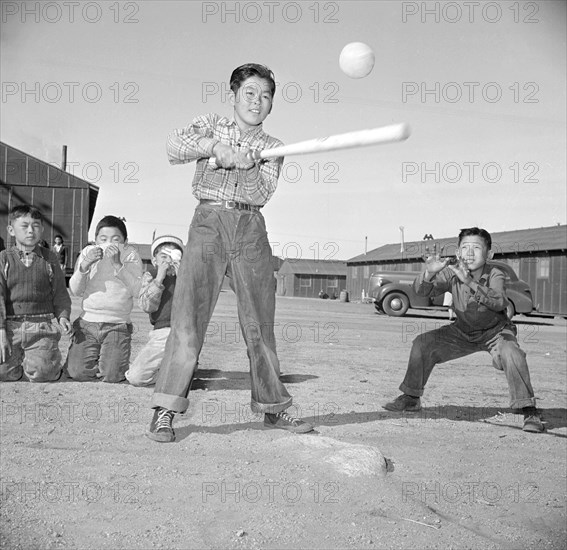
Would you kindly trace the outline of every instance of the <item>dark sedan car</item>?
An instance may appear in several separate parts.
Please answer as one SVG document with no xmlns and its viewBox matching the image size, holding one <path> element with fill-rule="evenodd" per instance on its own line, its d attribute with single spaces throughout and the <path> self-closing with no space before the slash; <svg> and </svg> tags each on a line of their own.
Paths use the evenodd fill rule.
<svg viewBox="0 0 567 550">
<path fill-rule="evenodd" d="M 381 313 L 385 313 L 391 316 L 404 316 L 409 308 L 418 309 L 438 309 L 445 310 L 449 308 L 443 305 L 444 296 L 427 297 L 419 296 L 413 290 L 413 282 L 420 272 L 394 271 L 382 271 L 384 272 L 373 273 L 370 278 L 368 296 L 373 299 L 376 309 Z M 506 292 L 509 303 L 507 313 L 510 319 L 517 313 L 530 314 L 534 308 L 532 296 L 529 285 L 518 278 L 512 267 L 505 263 L 491 260 L 490 264 L 498 268 L 504 273 Z"/>
</svg>

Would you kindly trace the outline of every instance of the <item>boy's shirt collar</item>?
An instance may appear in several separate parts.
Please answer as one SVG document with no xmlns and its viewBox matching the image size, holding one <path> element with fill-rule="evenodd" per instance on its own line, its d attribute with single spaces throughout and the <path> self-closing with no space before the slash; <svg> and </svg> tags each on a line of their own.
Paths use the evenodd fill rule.
<svg viewBox="0 0 567 550">
<path fill-rule="evenodd" d="M 261 123 L 257 126 L 253 128 L 243 131 L 240 128 L 235 118 L 233 116 L 230 120 L 224 117 L 219 120 L 219 124 L 224 125 L 228 127 L 233 127 L 242 135 L 247 135 L 254 136 L 258 134 L 263 133 L 263 123 Z"/>
<path fill-rule="evenodd" d="M 31 251 L 26 251 L 19 248 L 15 245 L 12 246 L 11 250 L 17 253 L 21 262 L 27 267 L 28 267 L 33 263 L 35 256 L 43 257 L 39 244 L 37 243 Z"/>
<path fill-rule="evenodd" d="M 491 266 L 487 263 L 485 263 L 480 277 L 478 282 L 482 284 L 486 284 L 488 280 L 488 276 L 493 266 Z"/>
<path fill-rule="evenodd" d="M 21 249 L 16 245 L 12 245 L 12 250 L 16 251 L 19 255 L 21 257 L 34 254 L 40 256 L 42 256 L 40 244 L 36 244 L 32 250 L 28 251 Z"/>
<path fill-rule="evenodd" d="M 485 276 L 489 274 L 493 266 L 489 265 L 488 260 L 483 266 L 478 280 L 477 280 L 473 278 L 477 283 L 481 283 L 482 282 L 486 283 L 487 279 Z M 450 279 L 456 278 L 458 281 L 458 278 L 455 273 L 451 272 Z M 448 270 L 447 266 L 445 269 Z M 471 276 L 472 278 L 472 273 Z"/>
<path fill-rule="evenodd" d="M 479 284 L 486 284 L 487 282 L 488 277 L 487 276 L 490 272 L 492 268 L 486 261 L 480 272 L 480 275 L 478 279 L 479 280 L 472 278 Z"/>
</svg>

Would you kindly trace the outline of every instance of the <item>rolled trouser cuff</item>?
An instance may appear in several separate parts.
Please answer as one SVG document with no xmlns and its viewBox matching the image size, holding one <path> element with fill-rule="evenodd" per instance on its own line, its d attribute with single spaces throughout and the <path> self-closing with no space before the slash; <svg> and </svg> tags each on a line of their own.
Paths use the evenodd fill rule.
<svg viewBox="0 0 567 550">
<path fill-rule="evenodd" d="M 510 402 L 510 408 L 513 409 L 522 409 L 528 407 L 536 407 L 536 399 L 537 398 L 534 397 L 530 398 L 524 398 L 515 400 Z"/>
<path fill-rule="evenodd" d="M 251 402 L 251 408 L 254 413 L 264 413 L 274 414 L 278 412 L 284 411 L 292 405 L 292 399 L 291 397 L 283 403 L 267 404 L 259 403 L 253 400 Z"/>
<path fill-rule="evenodd" d="M 177 413 L 184 413 L 187 409 L 189 405 L 189 399 L 175 395 L 154 392 L 152 396 L 151 403 L 151 408 L 156 408 L 161 407 L 173 411 Z"/>
<path fill-rule="evenodd" d="M 419 397 L 423 396 L 424 390 L 422 389 L 414 389 L 407 386 L 403 383 L 399 386 L 399 388 L 404 394 L 416 397 Z"/>
</svg>

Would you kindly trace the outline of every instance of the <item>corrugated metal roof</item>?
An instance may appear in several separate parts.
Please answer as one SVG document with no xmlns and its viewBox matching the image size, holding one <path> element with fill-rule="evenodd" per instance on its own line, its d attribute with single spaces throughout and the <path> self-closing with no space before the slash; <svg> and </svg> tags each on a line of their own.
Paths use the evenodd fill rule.
<svg viewBox="0 0 567 550">
<path fill-rule="evenodd" d="M 347 276 L 347 266 L 345 261 L 327 260 L 292 259 L 285 259 L 277 274 L 315 275 L 340 276 Z"/>
<path fill-rule="evenodd" d="M 0 141 L 0 183 L 16 186 L 35 186 L 81 188 L 89 188 L 98 191 L 99 187 L 85 180 L 20 150 Z"/>
<path fill-rule="evenodd" d="M 491 233 L 493 243 L 492 248 L 496 256 L 523 253 L 533 253 L 556 250 L 567 250 L 567 225 L 555 226 Z M 406 242 L 402 253 L 400 243 L 388 244 L 347 260 L 347 264 L 360 264 L 375 263 L 384 261 L 418 259 L 424 255 L 426 246 L 432 247 L 433 243 L 444 247 L 443 256 L 455 254 L 457 244 L 457 236 L 432 240 Z"/>
</svg>

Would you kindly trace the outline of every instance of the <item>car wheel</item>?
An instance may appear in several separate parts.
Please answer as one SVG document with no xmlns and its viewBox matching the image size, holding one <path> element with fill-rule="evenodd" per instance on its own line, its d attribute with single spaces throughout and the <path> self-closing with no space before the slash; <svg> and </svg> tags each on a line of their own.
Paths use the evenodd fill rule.
<svg viewBox="0 0 567 550">
<path fill-rule="evenodd" d="M 513 304 L 510 300 L 506 309 L 506 314 L 507 316 L 510 320 L 514 317 L 516 313 L 514 304 Z"/>
<path fill-rule="evenodd" d="M 382 302 L 382 307 L 385 312 L 386 313 L 391 316 L 402 316 L 406 313 L 409 308 L 409 300 L 405 294 L 397 292 L 392 292 L 385 297 Z"/>
</svg>

